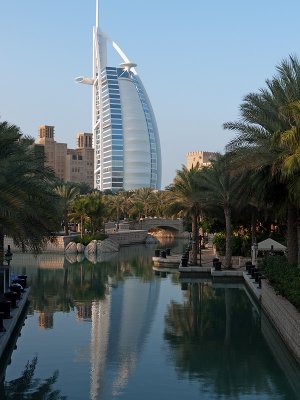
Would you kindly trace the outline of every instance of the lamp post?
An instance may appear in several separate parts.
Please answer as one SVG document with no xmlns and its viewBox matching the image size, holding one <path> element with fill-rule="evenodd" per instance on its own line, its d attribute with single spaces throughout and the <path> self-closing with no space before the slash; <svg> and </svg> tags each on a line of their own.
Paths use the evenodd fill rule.
<svg viewBox="0 0 300 400">
<path fill-rule="evenodd" d="M 202 235 L 199 235 L 199 248 L 200 262 L 200 266 L 202 266 L 202 251 L 201 253 L 202 247 Z"/>
<path fill-rule="evenodd" d="M 9 269 L 10 263 L 12 259 L 13 253 L 11 252 L 10 245 L 8 245 L 7 250 L 4 257 L 6 262 L 7 262 L 8 268 L 7 267 L 5 271 L 4 286 L 4 291 L 5 293 L 8 287 L 9 289 L 10 283 L 10 271 Z"/>
<path fill-rule="evenodd" d="M 12 259 L 13 254 L 10 249 L 10 245 L 9 244 L 6 252 L 5 255 L 5 261 L 6 261 L 8 266 L 9 266 Z"/>
</svg>

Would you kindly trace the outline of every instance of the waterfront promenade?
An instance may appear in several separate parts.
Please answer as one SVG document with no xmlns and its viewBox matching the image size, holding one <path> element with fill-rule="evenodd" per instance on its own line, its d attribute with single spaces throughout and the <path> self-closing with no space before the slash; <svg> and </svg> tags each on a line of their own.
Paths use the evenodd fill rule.
<svg viewBox="0 0 300 400">
<path fill-rule="evenodd" d="M 217 257 L 223 263 L 225 258 L 217 255 L 213 247 L 209 246 L 204 249 L 201 249 L 201 254 L 202 255 L 198 254 L 197 259 L 197 266 L 192 268 L 198 267 L 203 269 L 206 268 L 212 268 L 213 264 L 213 259 Z M 171 264 L 179 265 L 181 261 L 182 253 L 173 253 L 171 250 L 171 255 L 166 258 L 157 257 L 153 257 L 154 264 L 156 263 L 161 265 L 166 264 L 166 265 Z M 246 261 L 250 260 L 250 258 L 238 257 L 232 257 L 232 265 L 231 270 L 243 270 L 245 266 Z M 222 270 L 224 267 L 222 264 Z"/>
<path fill-rule="evenodd" d="M 21 299 L 17 301 L 17 307 L 15 308 L 11 308 L 10 314 L 12 318 L 5 319 L 4 318 L 3 323 L 5 330 L 6 331 L 0 332 L 0 360 L 5 351 L 9 342 L 13 335 L 15 329 L 21 316 L 25 309 L 28 301 L 28 297 L 30 292 L 30 288 L 26 288 L 24 292 L 22 294 Z"/>
</svg>

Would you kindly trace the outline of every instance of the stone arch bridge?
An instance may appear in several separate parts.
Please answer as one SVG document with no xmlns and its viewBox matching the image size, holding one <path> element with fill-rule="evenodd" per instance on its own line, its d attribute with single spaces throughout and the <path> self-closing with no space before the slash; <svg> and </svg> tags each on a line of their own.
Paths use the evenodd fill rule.
<svg viewBox="0 0 300 400">
<path fill-rule="evenodd" d="M 151 218 L 144 218 L 146 219 L 142 219 L 138 222 L 134 222 L 130 223 L 130 228 L 133 229 L 139 229 L 146 230 L 151 233 L 151 232 L 164 231 L 168 231 L 174 235 L 175 236 L 181 236 L 183 233 L 183 220 L 181 219 L 173 219 Z"/>
</svg>

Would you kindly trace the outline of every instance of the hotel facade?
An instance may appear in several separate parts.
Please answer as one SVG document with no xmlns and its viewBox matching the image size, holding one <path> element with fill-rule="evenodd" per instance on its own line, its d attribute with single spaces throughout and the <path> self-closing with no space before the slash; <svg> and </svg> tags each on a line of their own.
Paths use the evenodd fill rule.
<svg viewBox="0 0 300 400">
<path fill-rule="evenodd" d="M 96 25 L 93 30 L 93 74 L 92 78 L 80 77 L 76 78 L 76 82 L 92 85 L 93 89 L 93 108 L 92 113 L 93 135 L 93 144 L 95 152 L 94 169 L 94 187 L 102 191 L 109 190 L 115 191 L 124 190 L 132 190 L 144 187 L 148 187 L 159 190 L 161 186 L 161 151 L 158 130 L 153 110 L 149 99 L 142 83 L 135 69 L 136 65 L 130 61 L 116 43 L 99 30 L 99 0 L 96 0 Z M 119 66 L 107 66 L 107 43 L 111 44 L 123 61 Z"/>
</svg>

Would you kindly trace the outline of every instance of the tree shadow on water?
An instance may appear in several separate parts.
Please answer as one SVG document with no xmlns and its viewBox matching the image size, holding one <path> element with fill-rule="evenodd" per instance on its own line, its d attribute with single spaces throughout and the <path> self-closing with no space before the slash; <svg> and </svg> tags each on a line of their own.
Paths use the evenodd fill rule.
<svg viewBox="0 0 300 400">
<path fill-rule="evenodd" d="M 60 390 L 53 389 L 53 386 L 56 382 L 58 378 L 58 370 L 54 371 L 53 375 L 43 381 L 40 379 L 34 377 L 38 359 L 35 356 L 32 361 L 28 361 L 20 377 L 8 382 L 4 381 L 0 383 L 0 399 L 3 400 L 66 400 L 68 397 L 60 395 Z"/>
</svg>

